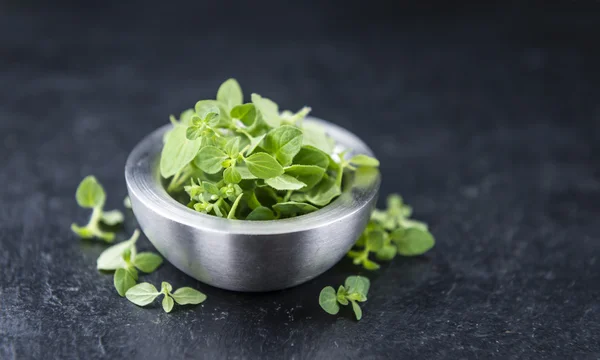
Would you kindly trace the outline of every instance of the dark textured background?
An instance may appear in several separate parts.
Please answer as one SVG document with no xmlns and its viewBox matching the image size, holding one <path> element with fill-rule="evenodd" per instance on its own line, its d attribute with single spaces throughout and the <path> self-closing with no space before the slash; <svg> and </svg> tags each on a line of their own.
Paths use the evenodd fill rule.
<svg viewBox="0 0 600 360">
<path fill-rule="evenodd" d="M 598 6 L 572 0 L 564 7 L 447 5 L 400 6 L 378 1 L 301 4 L 224 2 L 220 5 L 131 2 L 121 5 L 56 2 L 51 6 L 32 1 L 1 1 L 0 7 L 0 358 L 130 358 L 134 359 L 231 358 L 313 359 L 318 358 L 527 358 L 600 356 L 600 162 L 600 80 L 597 32 L 600 23 Z M 426 257 L 395 260 L 370 276 L 373 284 L 359 324 L 345 307 L 337 317 L 321 311 L 316 300 L 322 286 L 340 284 L 347 275 L 365 272 L 345 260 L 321 277 L 297 288 L 266 294 L 243 294 L 219 290 L 194 281 L 168 264 L 142 279 L 156 284 L 166 279 L 176 286 L 193 286 L 209 294 L 202 306 L 178 308 L 166 315 L 157 303 L 148 309 L 138 308 L 116 295 L 110 275 L 99 274 L 94 266 L 103 244 L 78 240 L 68 229 L 71 221 L 85 222 L 88 212 L 75 206 L 74 191 L 82 176 L 94 173 L 107 188 L 109 208 L 119 206 L 126 192 L 122 169 L 128 152 L 145 134 L 167 122 L 167 116 L 214 94 L 221 81 L 234 75 L 246 89 L 276 99 L 285 109 L 311 105 L 315 115 L 342 125 L 362 136 L 382 160 L 383 194 L 399 190 L 416 209 L 416 217 L 429 222 L 438 244 Z M 137 226 L 129 213 L 123 238 Z M 152 248 L 145 238 L 140 247 Z"/>
</svg>

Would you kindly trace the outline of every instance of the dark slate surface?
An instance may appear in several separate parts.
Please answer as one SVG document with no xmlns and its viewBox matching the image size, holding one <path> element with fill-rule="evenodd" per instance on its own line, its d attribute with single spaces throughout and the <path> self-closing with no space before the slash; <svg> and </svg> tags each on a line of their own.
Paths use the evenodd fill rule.
<svg viewBox="0 0 600 360">
<path fill-rule="evenodd" d="M 231 358 L 418 358 L 568 358 L 600 355 L 600 166 L 599 54 L 597 45 L 598 9 L 569 1 L 582 9 L 541 8 L 528 10 L 517 8 L 393 8 L 383 3 L 335 5 L 245 5 L 149 6 L 146 2 L 126 6 L 56 3 L 51 7 L 28 2 L 7 1 L 0 4 L 0 302 L 0 358 L 130 358 L 134 359 Z M 337 317 L 321 312 L 316 299 L 322 286 L 340 284 L 348 274 L 365 273 L 345 260 L 321 277 L 294 289 L 264 294 L 241 294 L 214 289 L 187 277 L 168 264 L 143 280 L 199 288 L 210 296 L 202 306 L 179 308 L 167 316 L 158 305 L 143 310 L 116 296 L 111 277 L 95 271 L 95 259 L 105 246 L 76 239 L 69 231 L 71 221 L 85 222 L 88 213 L 75 205 L 74 192 L 80 178 L 93 172 L 106 186 L 109 206 L 119 206 L 126 191 L 122 171 L 128 151 L 146 134 L 167 121 L 167 115 L 213 94 L 220 81 L 235 75 L 244 87 L 278 100 L 286 109 L 311 104 L 315 114 L 361 134 L 382 160 L 383 194 L 399 190 L 415 208 L 417 217 L 429 222 L 439 244 L 425 257 L 395 260 L 369 276 L 373 282 L 363 321 L 356 323 L 347 308 Z M 121 239 L 137 226 L 130 213 Z M 152 248 L 144 237 L 141 248 Z"/>
</svg>

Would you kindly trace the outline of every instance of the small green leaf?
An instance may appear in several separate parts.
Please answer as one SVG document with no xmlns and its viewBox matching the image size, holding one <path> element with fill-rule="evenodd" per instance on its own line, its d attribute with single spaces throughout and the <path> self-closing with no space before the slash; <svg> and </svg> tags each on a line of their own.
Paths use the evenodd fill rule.
<svg viewBox="0 0 600 360">
<path fill-rule="evenodd" d="M 248 168 L 248 169 L 252 174 L 261 179 L 267 179 L 275 177 L 280 175 L 284 173 L 284 169 L 273 157 L 268 154 L 264 153 L 255 153 L 244 160 Z"/>
<path fill-rule="evenodd" d="M 119 243 L 108 248 L 101 253 L 97 260 L 97 269 L 102 270 L 114 270 L 126 267 L 126 264 L 122 256 L 125 251 L 134 247 L 137 240 L 139 236 L 140 232 L 136 229 L 130 239 L 126 241 Z"/>
<path fill-rule="evenodd" d="M 123 268 L 118 268 L 114 274 L 114 285 L 119 295 L 123 297 L 129 289 L 136 285 L 136 281 L 132 275 L 127 270 Z"/>
<path fill-rule="evenodd" d="M 380 267 L 380 265 L 368 259 L 364 259 L 362 263 L 363 267 L 368 270 L 375 271 L 373 270 L 378 270 Z"/>
<path fill-rule="evenodd" d="M 78 226 L 78 225 L 74 223 L 72 224 L 71 225 L 71 230 L 82 239 L 90 239 L 94 237 L 94 232 L 89 228 L 87 226 L 85 227 Z"/>
<path fill-rule="evenodd" d="M 334 315 L 339 312 L 339 306 L 337 302 L 337 298 L 336 293 L 333 287 L 329 286 L 323 288 L 319 296 L 319 303 L 322 308 L 328 313 Z"/>
<path fill-rule="evenodd" d="M 253 93 L 251 96 L 252 103 L 253 103 L 260 114 L 262 118 L 269 127 L 275 128 L 279 127 L 281 123 L 281 119 L 279 114 L 278 105 L 268 98 L 264 98 L 257 94 Z"/>
<path fill-rule="evenodd" d="M 389 261 L 393 259 L 396 255 L 397 251 L 396 247 L 392 245 L 385 245 L 375 253 L 378 260 L 387 261 Z"/>
<path fill-rule="evenodd" d="M 366 295 L 359 293 L 355 293 L 352 293 L 346 296 L 347 299 L 351 301 L 365 302 L 367 299 Z"/>
<path fill-rule="evenodd" d="M 307 200 L 313 204 L 320 206 L 324 206 L 328 204 L 335 198 L 341 194 L 341 189 L 336 183 L 335 179 L 331 177 L 324 177 L 321 182 L 311 189 L 307 196 Z"/>
<path fill-rule="evenodd" d="M 256 208 L 250 212 L 246 218 L 246 220 L 271 220 L 275 219 L 275 215 L 273 213 L 269 208 L 261 206 Z"/>
<path fill-rule="evenodd" d="M 173 310 L 174 303 L 173 299 L 168 295 L 165 294 L 163 298 L 162 304 L 163 310 L 167 313 L 171 312 L 172 308 Z"/>
<path fill-rule="evenodd" d="M 204 130 L 204 129 L 199 126 L 188 126 L 186 130 L 186 138 L 189 140 L 193 141 L 201 137 Z"/>
<path fill-rule="evenodd" d="M 240 193 L 235 200 L 227 216 L 228 219 L 236 219 L 235 214 L 236 211 L 243 196 L 243 193 Z"/>
<path fill-rule="evenodd" d="M 124 216 L 122 212 L 118 210 L 113 210 L 111 211 L 105 211 L 102 213 L 101 220 L 103 223 L 109 226 L 114 226 L 124 221 Z"/>
<path fill-rule="evenodd" d="M 265 150 L 273 154 L 281 164 L 286 165 L 290 164 L 295 155 L 299 152 L 302 146 L 302 131 L 294 126 L 284 125 L 272 130 L 266 135 L 263 146 Z"/>
<path fill-rule="evenodd" d="M 240 86 L 238 82 L 234 79 L 230 78 L 223 83 L 219 88 L 217 94 L 217 100 L 221 102 L 226 105 L 230 109 L 238 105 L 242 104 L 243 100 L 243 94 Z"/>
<path fill-rule="evenodd" d="M 302 182 L 306 184 L 306 188 L 304 190 L 310 189 L 320 182 L 325 172 L 325 168 L 319 166 L 311 165 L 293 165 L 285 168 L 285 174 L 293 177 Z"/>
<path fill-rule="evenodd" d="M 232 167 L 227 168 L 223 173 L 223 177 L 224 181 L 228 184 L 235 184 L 239 183 L 242 179 L 242 176 L 236 167 L 230 166 Z"/>
<path fill-rule="evenodd" d="M 317 123 L 305 121 L 302 126 L 303 136 L 303 145 L 309 145 L 319 149 L 328 154 L 331 154 L 333 151 L 335 143 L 332 138 L 326 135 L 323 127 Z"/>
<path fill-rule="evenodd" d="M 176 126 L 167 137 L 166 142 L 161 152 L 160 167 L 161 174 L 164 178 L 168 178 L 174 175 L 182 169 L 193 160 L 201 146 L 201 140 L 188 140 L 186 136 L 186 126 Z"/>
<path fill-rule="evenodd" d="M 248 103 L 249 104 L 238 105 L 232 108 L 230 114 L 232 118 L 239 119 L 243 124 L 247 126 L 251 126 L 255 122 L 256 116 L 256 110 L 254 104 Z"/>
<path fill-rule="evenodd" d="M 214 174 L 218 172 L 223 168 L 222 163 L 229 157 L 226 153 L 218 148 L 213 146 L 206 146 L 201 149 L 197 154 L 194 159 L 194 164 L 203 171 L 209 174 Z"/>
<path fill-rule="evenodd" d="M 431 233 L 417 228 L 409 228 L 405 233 L 401 240 L 397 241 L 396 242 L 398 249 L 398 254 L 405 256 L 415 256 L 420 255 L 426 252 L 432 248 L 435 244 L 435 240 Z"/>
<path fill-rule="evenodd" d="M 261 143 L 264 138 L 265 138 L 266 134 L 264 134 L 256 137 L 252 137 L 250 141 L 250 145 L 246 151 L 246 156 L 248 156 L 253 153 L 256 149 Z"/>
<path fill-rule="evenodd" d="M 352 307 L 355 314 L 357 320 L 361 320 L 362 316 L 362 311 L 359 305 L 354 301 L 352 301 Z"/>
<path fill-rule="evenodd" d="M 178 289 L 173 293 L 171 295 L 176 302 L 181 305 L 192 304 L 200 304 L 206 300 L 206 295 L 192 288 L 188 287 L 183 287 Z"/>
<path fill-rule="evenodd" d="M 391 240 L 395 242 L 397 241 L 401 241 L 404 235 L 406 230 L 402 228 L 398 228 L 394 230 L 389 234 Z"/>
<path fill-rule="evenodd" d="M 363 276 L 348 276 L 345 281 L 345 286 L 347 293 L 356 293 L 361 294 L 365 296 L 367 295 L 370 287 L 370 283 L 369 279 Z"/>
<path fill-rule="evenodd" d="M 375 252 L 379 250 L 384 246 L 385 242 L 386 233 L 383 231 L 379 230 L 375 230 L 367 233 L 367 245 L 370 250 Z"/>
<path fill-rule="evenodd" d="M 270 186 L 277 190 L 298 190 L 304 188 L 306 184 L 287 174 L 283 174 L 276 177 L 270 178 L 265 180 L 265 183 Z"/>
<path fill-rule="evenodd" d="M 123 203 L 124 207 L 128 209 L 132 209 L 132 207 L 131 200 L 129 196 L 126 196 L 123 201 Z"/>
<path fill-rule="evenodd" d="M 161 284 L 161 292 L 165 294 L 170 294 L 172 290 L 172 285 L 167 282 L 163 281 Z"/>
<path fill-rule="evenodd" d="M 161 294 L 157 290 L 152 284 L 145 282 L 136 285 L 130 288 L 125 294 L 126 298 L 133 303 L 139 306 L 145 306 L 153 302 L 156 297 Z"/>
<path fill-rule="evenodd" d="M 236 169 L 240 175 L 243 181 L 244 180 L 250 180 L 257 179 L 257 177 L 250 172 L 246 166 L 236 166 Z"/>
<path fill-rule="evenodd" d="M 336 295 L 337 299 L 338 302 L 343 305 L 348 305 L 348 301 L 346 297 L 347 293 L 347 292 L 344 286 L 343 285 L 339 285 L 341 286 L 339 287 Z"/>
<path fill-rule="evenodd" d="M 320 167 L 324 169 L 328 168 L 330 161 L 329 156 L 321 150 L 315 147 L 304 145 L 296 155 L 293 160 L 293 164 L 304 165 L 311 165 Z"/>
<path fill-rule="evenodd" d="M 76 198 L 77 202 L 81 207 L 86 208 L 103 207 L 106 197 L 103 187 L 101 185 L 94 176 L 86 176 L 81 182 L 78 187 L 76 191 Z"/>
<path fill-rule="evenodd" d="M 377 159 L 363 154 L 358 154 L 360 155 L 356 155 L 349 160 L 349 163 L 356 166 L 363 167 L 379 167 L 380 163 Z"/>
<path fill-rule="evenodd" d="M 227 155 L 231 158 L 232 158 L 236 157 L 239 152 L 240 141 L 240 137 L 231 137 L 226 143 L 224 147 L 224 150 Z"/>
<path fill-rule="evenodd" d="M 134 265 L 140 270 L 146 273 L 151 273 L 157 269 L 161 265 L 163 261 L 162 257 L 154 253 L 150 252 L 141 252 L 136 255 L 134 259 Z"/>
<path fill-rule="evenodd" d="M 224 104 L 214 100 L 202 100 L 197 102 L 195 106 L 196 114 L 201 120 L 195 122 L 192 118 L 192 124 L 198 124 L 203 123 L 207 124 L 212 127 L 218 126 L 219 124 L 224 125 L 228 122 L 229 118 L 229 111 Z"/>
<path fill-rule="evenodd" d="M 130 266 L 126 268 L 125 269 L 132 278 L 136 281 L 138 280 L 138 271 L 132 266 Z"/>
<path fill-rule="evenodd" d="M 273 205 L 273 209 L 280 213 L 280 214 L 288 216 L 293 215 L 300 215 L 310 213 L 319 209 L 310 204 L 291 201 L 283 202 Z"/>
</svg>

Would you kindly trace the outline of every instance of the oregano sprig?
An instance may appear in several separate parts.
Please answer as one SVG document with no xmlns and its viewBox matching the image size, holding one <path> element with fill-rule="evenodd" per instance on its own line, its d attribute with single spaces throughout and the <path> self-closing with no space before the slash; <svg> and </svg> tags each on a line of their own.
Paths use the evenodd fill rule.
<svg viewBox="0 0 600 360">
<path fill-rule="evenodd" d="M 71 226 L 71 230 L 80 237 L 85 239 L 98 238 L 110 243 L 114 241 L 115 234 L 113 232 L 102 230 L 99 224 L 103 223 L 109 226 L 114 226 L 123 222 L 123 216 L 122 212 L 118 210 L 106 211 L 103 210 L 106 198 L 105 192 L 102 186 L 95 177 L 90 175 L 84 178 L 79 185 L 76 191 L 76 200 L 80 207 L 85 208 L 92 209 L 91 217 L 86 225 L 80 226 L 74 223 Z"/>
<path fill-rule="evenodd" d="M 409 205 L 405 204 L 401 196 L 397 194 L 393 194 L 387 197 L 387 207 L 385 211 L 375 209 L 372 213 L 370 221 L 355 245 L 354 249 L 348 252 L 348 256 L 353 259 L 354 264 L 361 265 L 368 270 L 378 270 L 381 266 L 368 258 L 371 253 L 375 254 L 376 259 L 382 261 L 390 261 L 398 254 L 405 256 L 418 256 L 430 250 L 435 244 L 435 240 L 425 223 L 411 219 L 412 209 Z"/>
<path fill-rule="evenodd" d="M 346 278 L 344 285 L 340 285 L 337 291 L 332 287 L 328 286 L 322 289 L 319 296 L 319 304 L 328 314 L 336 315 L 340 309 L 340 305 L 346 305 L 351 304 L 357 320 L 362 319 L 362 310 L 358 304 L 358 302 L 364 302 L 367 300 L 367 296 L 370 286 L 370 282 L 368 278 L 361 276 L 350 276 Z"/>
<path fill-rule="evenodd" d="M 160 293 L 153 284 L 145 282 L 136 285 L 130 288 L 125 295 L 128 300 L 139 306 L 145 306 L 153 302 L 160 294 L 164 295 L 162 303 L 163 310 L 168 313 L 172 310 L 175 301 L 178 305 L 194 304 L 199 304 L 206 300 L 206 295 L 190 287 L 182 287 L 173 292 L 172 293 L 173 287 L 167 282 L 162 282 Z"/>
<path fill-rule="evenodd" d="M 162 264 L 163 260 L 161 256 L 151 252 L 145 252 L 137 253 L 136 244 L 140 234 L 139 230 L 136 229 L 130 239 L 112 246 L 103 251 L 97 260 L 97 269 L 108 271 L 115 271 L 113 279 L 115 288 L 120 296 L 125 296 L 126 291 L 135 285 L 138 279 L 138 270 L 146 273 L 150 273 L 154 271 Z"/>
</svg>

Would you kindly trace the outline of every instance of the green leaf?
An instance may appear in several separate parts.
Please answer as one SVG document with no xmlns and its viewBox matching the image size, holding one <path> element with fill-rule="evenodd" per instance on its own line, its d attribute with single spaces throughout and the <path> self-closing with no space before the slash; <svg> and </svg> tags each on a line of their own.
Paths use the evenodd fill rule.
<svg viewBox="0 0 600 360">
<path fill-rule="evenodd" d="M 126 196 L 123 201 L 123 203 L 124 207 L 128 209 L 132 209 L 132 207 L 131 200 L 129 196 Z"/>
<path fill-rule="evenodd" d="M 369 279 L 363 276 L 348 276 L 345 281 L 345 286 L 347 293 L 357 293 L 362 295 L 367 296 L 370 287 L 370 283 Z"/>
<path fill-rule="evenodd" d="M 194 159 L 194 164 L 203 171 L 209 174 L 214 174 L 218 172 L 223 168 L 222 163 L 228 159 L 228 155 L 223 151 L 216 147 L 212 146 L 206 146 L 201 149 L 197 154 Z"/>
<path fill-rule="evenodd" d="M 164 178 L 168 178 L 174 175 L 181 170 L 194 159 L 200 148 L 201 140 L 188 140 L 186 137 L 186 127 L 182 126 L 176 126 L 167 138 L 161 153 L 160 166 L 160 170 L 161 174 Z"/>
<path fill-rule="evenodd" d="M 88 227 L 81 227 L 74 223 L 72 224 L 71 225 L 71 230 L 82 239 L 90 239 L 94 237 L 95 236 L 94 231 L 93 231 Z"/>
<path fill-rule="evenodd" d="M 237 168 L 236 168 L 232 166 L 228 168 L 223 172 L 223 177 L 224 181 L 228 184 L 235 184 L 239 183 L 242 179 L 242 175 L 240 173 Z"/>
<path fill-rule="evenodd" d="M 312 188 L 310 192 L 307 195 L 307 200 L 313 204 L 320 206 L 324 206 L 328 204 L 335 198 L 341 194 L 341 189 L 336 183 L 335 179 L 331 177 L 324 177 L 319 184 Z"/>
<path fill-rule="evenodd" d="M 366 295 L 359 293 L 355 293 L 357 292 L 347 295 L 346 297 L 348 300 L 353 301 L 365 302 L 367 299 Z"/>
<path fill-rule="evenodd" d="M 368 167 L 379 167 L 380 163 L 377 159 L 363 154 L 360 154 L 353 157 L 349 160 L 349 163 L 353 165 L 363 167 L 361 166 Z"/>
<path fill-rule="evenodd" d="M 325 168 L 319 166 L 311 165 L 292 165 L 285 168 L 285 174 L 293 177 L 302 182 L 306 184 L 306 188 L 304 190 L 310 189 L 320 182 L 325 172 Z"/>
<path fill-rule="evenodd" d="M 235 214 L 235 213 L 243 195 L 243 193 L 240 193 L 235 200 L 227 216 L 228 219 L 236 219 Z"/>
<path fill-rule="evenodd" d="M 385 245 L 375 253 L 378 260 L 387 261 L 389 261 L 393 259 L 396 255 L 397 251 L 396 247 L 392 245 Z"/>
<path fill-rule="evenodd" d="M 328 168 L 330 160 L 328 155 L 319 149 L 312 146 L 303 146 L 293 160 L 293 164 L 304 165 L 311 165 L 320 167 L 324 169 Z"/>
<path fill-rule="evenodd" d="M 247 126 L 251 126 L 255 122 L 256 116 L 256 109 L 253 103 L 247 103 L 249 104 L 238 105 L 232 108 L 230 114 L 232 118 L 239 119 L 243 124 Z"/>
<path fill-rule="evenodd" d="M 126 268 L 125 269 L 132 278 L 136 281 L 138 280 L 138 271 L 132 266 L 130 266 Z"/>
<path fill-rule="evenodd" d="M 97 260 L 97 269 L 102 270 L 114 270 L 125 267 L 127 265 L 124 260 L 122 255 L 125 251 L 134 247 L 140 233 L 139 230 L 136 229 L 130 239 L 126 241 L 119 243 L 108 248 L 101 253 Z"/>
<path fill-rule="evenodd" d="M 240 138 L 236 136 L 229 139 L 226 143 L 224 147 L 224 150 L 227 155 L 231 158 L 232 158 L 236 157 L 239 152 L 240 140 Z"/>
<path fill-rule="evenodd" d="M 246 220 L 271 220 L 275 219 L 275 215 L 273 213 L 269 208 L 261 206 L 256 208 L 250 212 L 246 218 Z"/>
<path fill-rule="evenodd" d="M 416 220 L 415 220 L 403 218 L 399 219 L 399 225 L 406 229 L 413 228 L 415 228 L 423 231 L 427 231 L 428 230 L 428 226 L 424 223 Z"/>
<path fill-rule="evenodd" d="M 394 230 L 389 234 L 391 240 L 395 242 L 400 241 L 401 241 L 404 236 L 405 231 L 406 230 L 402 228 L 398 228 Z"/>
<path fill-rule="evenodd" d="M 197 139 L 201 137 L 204 130 L 201 127 L 197 126 L 188 126 L 186 130 L 186 137 L 187 139 L 192 141 Z"/>
<path fill-rule="evenodd" d="M 157 290 L 152 284 L 145 282 L 136 285 L 130 288 L 125 294 L 126 298 L 133 303 L 139 306 L 145 306 L 153 302 L 156 297 L 161 294 Z"/>
<path fill-rule="evenodd" d="M 172 285 L 167 282 L 163 281 L 161 284 L 161 292 L 165 294 L 170 294 L 172 290 Z"/>
<path fill-rule="evenodd" d="M 283 174 L 276 177 L 270 178 L 265 180 L 265 183 L 270 186 L 277 190 L 298 190 L 306 186 L 306 184 L 289 175 Z"/>
<path fill-rule="evenodd" d="M 173 310 L 174 303 L 173 299 L 168 295 L 165 294 L 163 298 L 162 304 L 163 310 L 167 313 L 171 312 L 172 308 Z"/>
<path fill-rule="evenodd" d="M 368 259 L 364 259 L 362 263 L 362 264 L 365 269 L 373 271 L 374 270 L 378 270 L 380 267 L 380 265 Z"/>
<path fill-rule="evenodd" d="M 386 233 L 383 231 L 379 230 L 375 230 L 367 233 L 367 245 L 370 250 L 375 252 L 379 250 L 384 246 L 385 242 Z"/>
<path fill-rule="evenodd" d="M 178 289 L 173 293 L 171 295 L 177 303 L 181 305 L 192 304 L 200 304 L 206 300 L 206 295 L 192 288 L 188 287 L 183 287 Z"/>
<path fill-rule="evenodd" d="M 103 207 L 106 197 L 104 190 L 100 183 L 99 183 L 95 177 L 91 175 L 84 178 L 79 185 L 76 191 L 76 198 L 77 202 L 81 207 L 86 208 Z"/>
<path fill-rule="evenodd" d="M 310 122 L 304 122 L 302 127 L 303 135 L 303 145 L 309 145 L 321 150 L 330 155 L 333 151 L 335 143 L 332 138 L 326 135 L 324 128 L 320 125 L 316 123 Z"/>
<path fill-rule="evenodd" d="M 359 305 L 354 301 L 352 301 L 352 307 L 355 314 L 357 320 L 361 320 L 362 316 L 362 311 Z"/>
<path fill-rule="evenodd" d="M 134 259 L 134 265 L 140 270 L 146 273 L 151 273 L 157 269 L 161 265 L 163 261 L 162 257 L 154 253 L 150 252 L 141 252 L 136 255 Z"/>
<path fill-rule="evenodd" d="M 293 215 L 300 214 L 306 214 L 317 210 L 319 209 L 310 204 L 291 201 L 283 202 L 273 205 L 273 209 L 280 213 L 280 214 L 288 216 Z"/>
<path fill-rule="evenodd" d="M 333 287 L 327 286 L 321 290 L 319 297 L 319 304 L 323 309 L 325 311 L 330 314 L 334 315 L 339 312 L 339 306 L 337 302 L 337 298 L 336 293 Z"/>
<path fill-rule="evenodd" d="M 295 155 L 299 152 L 302 146 L 302 131 L 294 126 L 284 125 L 270 131 L 265 138 L 263 148 L 274 155 L 281 164 L 286 165 L 290 164 Z"/>
<path fill-rule="evenodd" d="M 404 234 L 404 236 L 398 241 L 396 241 L 396 246 L 397 244 L 399 254 L 405 256 L 415 256 L 420 255 L 426 252 L 432 248 L 435 244 L 435 240 L 431 233 L 427 231 L 416 228 L 409 228 Z"/>
<path fill-rule="evenodd" d="M 230 109 L 238 105 L 242 104 L 243 100 L 243 94 L 240 86 L 238 82 L 234 79 L 230 78 L 223 83 L 219 88 L 217 94 L 217 100 L 221 102 L 226 105 Z"/>
<path fill-rule="evenodd" d="M 105 211 L 102 213 L 101 220 L 103 223 L 109 226 L 114 226 L 124 221 L 124 216 L 122 212 L 118 210 L 113 210 L 111 211 Z"/>
<path fill-rule="evenodd" d="M 348 301 L 346 297 L 347 293 L 347 292 L 344 286 L 342 285 L 339 286 L 336 296 L 338 303 L 342 304 L 343 305 L 348 305 Z"/>
<path fill-rule="evenodd" d="M 251 142 L 250 140 L 250 145 L 246 151 L 246 155 L 248 156 L 253 153 L 260 144 L 264 138 L 265 138 L 266 134 L 261 135 L 256 137 L 252 137 Z"/>
<path fill-rule="evenodd" d="M 123 297 L 129 289 L 136 285 L 136 281 L 132 275 L 125 268 L 120 268 L 115 271 L 113 282 L 116 289 L 119 295 Z"/>
<path fill-rule="evenodd" d="M 244 180 L 248 180 L 257 179 L 257 177 L 250 172 L 246 166 L 236 166 L 236 169 L 240 175 L 243 181 Z"/>
<path fill-rule="evenodd" d="M 262 118 L 269 127 L 275 128 L 279 127 L 281 123 L 281 120 L 277 104 L 268 98 L 264 98 L 257 94 L 253 93 L 251 96 L 252 103 L 253 103 L 260 114 Z"/>
<path fill-rule="evenodd" d="M 283 174 L 284 170 L 282 166 L 271 156 L 265 153 L 255 153 L 244 160 L 247 166 L 249 171 L 254 175 L 261 179 L 267 179 L 275 177 Z"/>
</svg>

